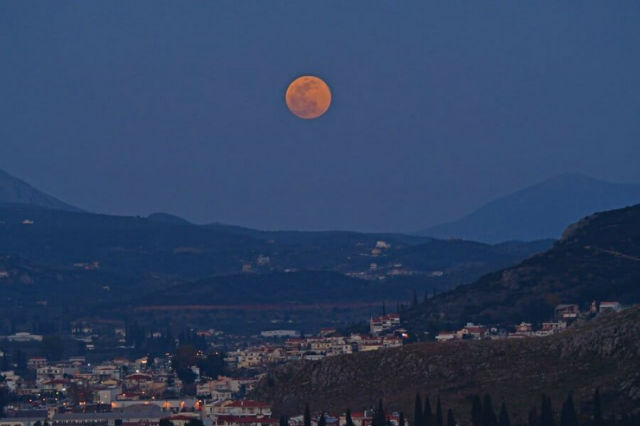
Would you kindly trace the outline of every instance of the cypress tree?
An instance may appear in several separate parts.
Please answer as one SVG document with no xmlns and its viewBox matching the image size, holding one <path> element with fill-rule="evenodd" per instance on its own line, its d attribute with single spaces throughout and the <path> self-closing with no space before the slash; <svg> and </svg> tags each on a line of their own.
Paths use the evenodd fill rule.
<svg viewBox="0 0 640 426">
<path fill-rule="evenodd" d="M 421 400 L 420 393 L 417 393 L 416 395 L 414 409 L 414 426 L 423 426 L 422 418 L 423 414 L 422 409 L 422 404 Z"/>
<path fill-rule="evenodd" d="M 318 421 L 318 426 L 326 426 L 326 418 L 324 413 L 323 411 Z"/>
<path fill-rule="evenodd" d="M 346 411 L 346 413 L 345 426 L 354 426 L 354 424 L 351 415 L 351 410 L 348 408 Z M 400 425 L 403 426 L 405 425 Z"/>
<path fill-rule="evenodd" d="M 482 426 L 497 426 L 497 420 L 490 395 L 487 393 L 484 397 L 482 408 Z"/>
<path fill-rule="evenodd" d="M 528 425 L 531 426 L 540 426 L 537 410 L 534 406 L 533 408 L 531 408 L 528 414 Z"/>
<path fill-rule="evenodd" d="M 482 411 L 482 404 L 479 396 L 475 395 L 473 398 L 472 407 L 471 417 L 473 426 L 482 426 L 482 419 L 483 415 Z"/>
<path fill-rule="evenodd" d="M 437 426 L 443 426 L 443 415 L 441 401 L 440 397 L 438 396 L 437 400 L 436 411 L 436 422 Z"/>
<path fill-rule="evenodd" d="M 541 413 L 539 419 L 540 425 L 550 426 L 554 426 L 554 421 L 553 414 L 550 397 L 542 393 L 541 400 Z"/>
<path fill-rule="evenodd" d="M 456 426 L 456 422 L 454 417 L 452 409 L 449 408 L 447 414 L 447 426 Z"/>
<path fill-rule="evenodd" d="M 385 426 L 386 424 L 386 418 L 382 402 L 382 399 L 380 399 L 378 405 L 378 407 L 374 414 L 373 422 L 372 426 Z"/>
<path fill-rule="evenodd" d="M 431 408 L 430 401 L 428 395 L 426 397 L 425 395 L 424 408 L 422 420 L 423 422 L 421 426 L 434 426 L 432 409 Z"/>
<path fill-rule="evenodd" d="M 305 405 L 304 416 L 303 425 L 306 426 L 311 426 L 311 418 L 309 406 L 308 404 Z"/>
<path fill-rule="evenodd" d="M 575 409 L 575 407 L 572 396 L 572 393 L 570 393 L 562 406 L 561 412 L 560 425 L 563 426 L 578 426 L 577 415 Z"/>
<path fill-rule="evenodd" d="M 511 425 L 509 415 L 506 406 L 505 402 L 503 401 L 501 405 L 498 424 L 500 426 L 509 426 Z"/>
<path fill-rule="evenodd" d="M 603 419 L 601 401 L 600 395 L 599 388 L 596 388 L 593 401 L 593 419 L 594 425 L 602 425 L 603 423 Z"/>
</svg>

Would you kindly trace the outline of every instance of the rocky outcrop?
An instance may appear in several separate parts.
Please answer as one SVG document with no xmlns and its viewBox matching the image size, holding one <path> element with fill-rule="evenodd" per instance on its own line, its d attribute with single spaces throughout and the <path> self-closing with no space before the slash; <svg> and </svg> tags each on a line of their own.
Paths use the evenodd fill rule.
<svg viewBox="0 0 640 426">
<path fill-rule="evenodd" d="M 541 392 L 551 395 L 556 410 L 569 392 L 573 391 L 576 401 L 585 403 L 579 408 L 585 411 L 595 388 L 599 387 L 607 407 L 621 413 L 640 409 L 640 307 L 634 307 L 621 313 L 601 316 L 583 325 L 553 336 L 515 340 L 477 341 L 443 343 L 421 343 L 393 349 L 328 358 L 321 361 L 292 363 L 271 372 L 257 386 L 254 397 L 272 401 L 277 412 L 290 414 L 301 413 L 307 402 L 313 410 L 343 411 L 347 408 L 358 410 L 372 405 L 381 397 L 389 409 L 412 413 L 415 393 L 429 394 L 434 399 L 438 394 L 446 407 L 452 407 L 460 419 L 466 420 L 470 412 L 470 399 L 474 394 L 489 392 L 497 405 L 503 399 L 510 408 L 514 420 L 526 423 L 526 411 L 537 403 Z"/>
</svg>

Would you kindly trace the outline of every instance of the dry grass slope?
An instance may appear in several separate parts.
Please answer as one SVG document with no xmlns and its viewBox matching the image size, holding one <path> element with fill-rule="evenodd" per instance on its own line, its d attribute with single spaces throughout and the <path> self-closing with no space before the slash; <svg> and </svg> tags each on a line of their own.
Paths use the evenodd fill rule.
<svg viewBox="0 0 640 426">
<path fill-rule="evenodd" d="M 526 410 L 539 402 L 539 395 L 543 392 L 551 396 L 554 408 L 558 410 L 569 391 L 574 391 L 575 401 L 589 401 L 596 387 L 600 387 L 605 407 L 614 407 L 617 413 L 640 409 L 640 305 L 619 313 L 601 316 L 588 323 L 555 336 L 517 340 L 457 342 L 444 344 L 422 343 L 394 349 L 328 358 L 318 362 L 300 362 L 287 365 L 272 372 L 258 384 L 254 397 L 274 402 L 276 411 L 289 414 L 301 413 L 307 401 L 313 410 L 340 412 L 348 407 L 355 410 L 371 406 L 381 397 L 388 408 L 412 413 L 415 393 L 429 394 L 433 398 L 439 394 L 446 407 L 452 407 L 462 421 L 467 421 L 470 413 L 470 397 L 475 394 L 489 392 L 497 406 L 504 399 L 510 409 L 513 420 L 526 424 Z M 578 408 L 587 411 L 588 407 L 578 404 Z"/>
</svg>

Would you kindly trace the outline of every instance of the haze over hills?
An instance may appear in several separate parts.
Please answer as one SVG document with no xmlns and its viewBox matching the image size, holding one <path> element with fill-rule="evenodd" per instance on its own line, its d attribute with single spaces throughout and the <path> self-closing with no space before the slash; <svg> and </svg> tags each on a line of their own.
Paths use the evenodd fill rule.
<svg viewBox="0 0 640 426">
<path fill-rule="evenodd" d="M 27 183 L 9 174 L 0 169 L 0 203 L 8 203 L 25 204 L 55 209 L 71 211 L 80 211 L 80 209 L 64 202 L 35 188 Z"/>
<path fill-rule="evenodd" d="M 613 183 L 606 182 L 578 174 L 564 174 L 492 201 L 470 214 L 456 221 L 435 226 L 420 232 L 419 234 L 439 238 L 458 238 L 491 243 L 513 240 L 521 240 L 526 241 L 549 238 L 558 238 L 563 230 L 578 219 L 594 212 L 626 207 L 640 202 L 640 185 Z"/>
<path fill-rule="evenodd" d="M 567 228 L 562 238 L 549 250 L 526 259 L 518 265 L 487 274 L 473 283 L 461 286 L 452 291 L 438 295 L 408 311 L 405 316 L 408 326 L 420 333 L 425 330 L 450 329 L 471 321 L 481 323 L 518 323 L 522 321 L 535 322 L 552 318 L 554 306 L 563 303 L 574 303 L 586 308 L 592 301 L 615 300 L 627 304 L 640 303 L 640 205 L 590 215 Z"/>
<path fill-rule="evenodd" d="M 150 218 L 114 216 L 51 209 L 23 204 L 0 204 L 0 254 L 11 256 L 0 280 L 0 304 L 4 306 L 32 306 L 37 303 L 45 303 L 49 306 L 68 306 L 71 299 L 79 307 L 112 305 L 137 307 L 148 305 L 232 305 L 243 304 L 235 290 L 243 289 L 248 305 L 266 305 L 285 301 L 297 306 L 329 302 L 359 304 L 408 302 L 415 290 L 420 298 L 434 290 L 442 291 L 470 281 L 486 273 L 515 263 L 550 246 L 550 241 L 492 245 L 462 241 L 443 241 L 430 238 L 392 234 L 365 234 L 353 232 L 266 232 L 236 227 L 194 225 L 166 215 L 154 215 Z M 308 315 L 308 330 L 331 316 L 316 312 L 315 318 Z M 286 299 L 288 289 L 295 290 L 294 298 Z M 267 318 L 262 317 L 255 320 L 258 328 Z M 364 319 L 371 311 L 367 308 L 359 319 Z M 227 324 L 236 325 L 244 322 L 229 320 Z M 351 319 L 354 313 L 344 312 Z M 220 324 L 217 317 L 212 323 Z"/>
</svg>

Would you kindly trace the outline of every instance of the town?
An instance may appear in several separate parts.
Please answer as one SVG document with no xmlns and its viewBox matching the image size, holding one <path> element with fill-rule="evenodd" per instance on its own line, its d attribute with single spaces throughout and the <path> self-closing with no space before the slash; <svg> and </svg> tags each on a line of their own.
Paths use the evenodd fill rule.
<svg viewBox="0 0 640 426">
<path fill-rule="evenodd" d="M 273 417 L 269 403 L 248 399 L 256 383 L 275 365 L 302 360 L 313 361 L 328 357 L 402 346 L 409 337 L 398 312 L 370 318 L 369 333 L 352 333 L 346 336 L 335 329 L 322 329 L 314 336 L 303 336 L 296 330 L 278 329 L 262 331 L 259 336 L 252 336 L 252 345 L 239 339 L 235 349 L 224 352 L 216 349 L 216 343 L 223 333 L 212 330 L 194 330 L 189 337 L 181 336 L 175 341 L 176 351 L 159 356 L 145 356 L 131 360 L 123 356 L 92 363 L 85 355 L 55 361 L 39 356 L 21 359 L 1 351 L 0 392 L 3 415 L 0 426 L 139 425 L 152 425 L 197 426 L 201 424 L 227 426 L 264 426 L 280 422 Z M 553 321 L 543 322 L 537 328 L 525 322 L 509 327 L 485 326 L 469 323 L 457 331 L 440 331 L 435 337 L 435 342 L 444 343 L 456 340 L 530 338 L 561 332 L 581 318 L 589 318 L 600 313 L 617 312 L 623 309 L 619 302 L 593 302 L 588 310 L 580 311 L 578 304 L 562 304 L 555 307 Z M 42 343 L 45 337 L 27 332 L 19 332 L 12 335 L 2 336 L 0 342 L 17 343 Z M 71 332 L 91 351 L 93 340 L 86 338 L 96 331 L 85 323 L 76 323 Z M 310 420 L 317 426 L 321 415 L 323 424 L 344 424 L 345 413 L 319 413 Z M 354 426 L 369 426 L 373 420 L 373 411 L 349 413 Z M 110 331 L 124 344 L 128 342 L 126 334 L 135 332 L 115 325 Z M 389 424 L 397 426 L 406 420 L 397 413 L 389 413 Z M 287 419 L 289 426 L 303 425 L 302 414 Z M 159 333 L 149 333 L 151 338 L 162 338 Z"/>
</svg>

